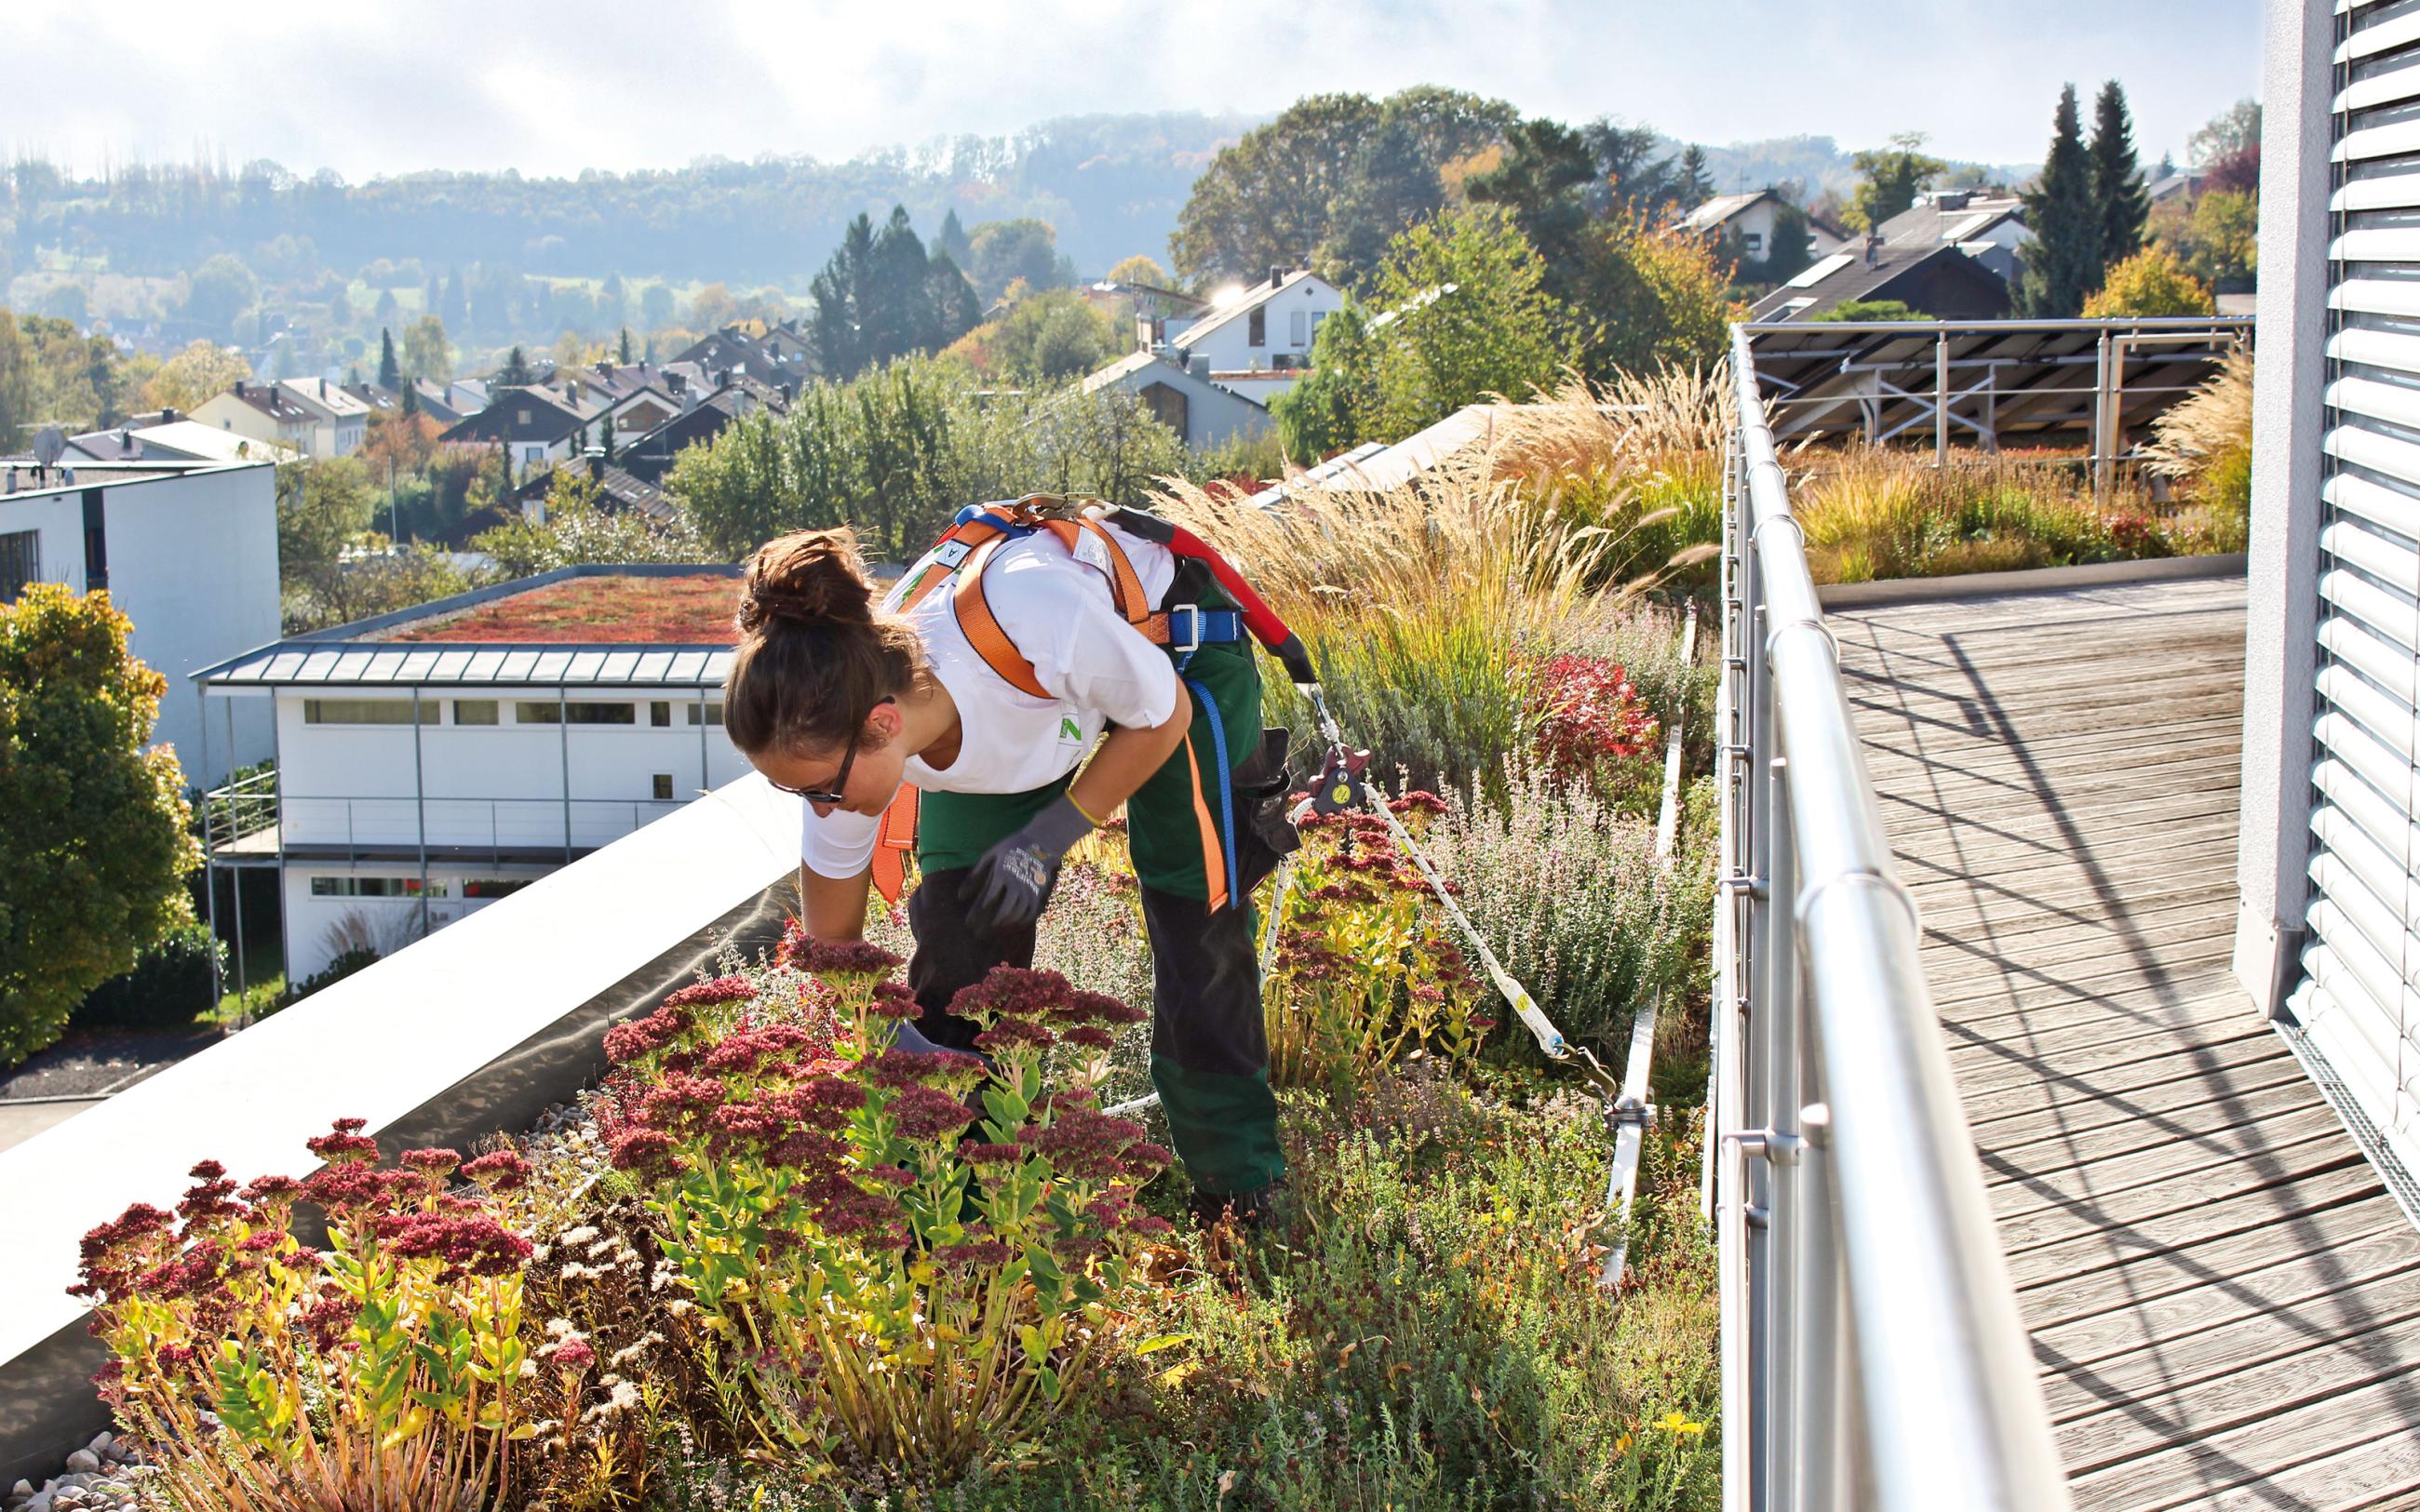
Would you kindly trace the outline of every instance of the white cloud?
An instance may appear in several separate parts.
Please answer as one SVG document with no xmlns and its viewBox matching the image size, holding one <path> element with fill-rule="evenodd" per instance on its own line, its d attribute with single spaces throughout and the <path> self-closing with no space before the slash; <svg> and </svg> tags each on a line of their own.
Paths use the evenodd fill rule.
<svg viewBox="0 0 2420 1512">
<path fill-rule="evenodd" d="M 830 159 L 950 133 L 1003 134 L 1056 115 L 1171 109 L 1273 110 L 1308 92 L 1436 82 L 1508 98 L 1528 111 L 1577 120 L 1609 113 L 1708 143 L 1806 132 L 1861 146 L 1899 130 L 1926 130 L 1946 154 L 2009 162 L 2040 157 L 2057 84 L 2126 83 L 2149 156 L 2258 83 L 2257 0 L 2037 0 L 2027 7 L 1845 0 L 937 0 L 912 5 L 639 0 L 501 6 L 483 0 L 225 12 L 177 0 L 123 0 L 107 7 L 8 0 L 11 86 L 0 94 L 0 144 L 46 150 L 88 167 L 110 156 L 185 159 L 199 148 L 360 177 L 434 166 L 555 174 L 803 152 Z"/>
</svg>

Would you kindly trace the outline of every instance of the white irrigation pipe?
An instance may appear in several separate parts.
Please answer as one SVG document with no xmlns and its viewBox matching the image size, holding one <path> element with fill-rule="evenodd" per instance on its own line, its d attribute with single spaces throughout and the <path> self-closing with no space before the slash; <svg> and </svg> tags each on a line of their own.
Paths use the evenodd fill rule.
<svg viewBox="0 0 2420 1512">
<path fill-rule="evenodd" d="M 1609 1114 L 1617 1125 L 1615 1151 L 1606 1201 L 1620 1212 L 1621 1227 L 1600 1273 L 1600 1286 L 1618 1287 L 1624 1271 L 1629 1242 L 1629 1217 L 1634 1204 L 1644 1134 L 1654 1112 L 1648 1101 L 1652 1051 L 1662 991 L 1658 986 L 1635 1017 L 1621 1088 Z M 1684 715 L 1687 703 L 1685 691 L 1679 705 L 1672 713 L 1668 730 L 1662 795 L 1656 836 L 1656 856 L 1659 877 L 1668 873 L 1677 837 Z M 1697 624 L 1695 601 L 1685 610 L 1681 659 L 1684 668 L 1693 668 Z"/>
</svg>

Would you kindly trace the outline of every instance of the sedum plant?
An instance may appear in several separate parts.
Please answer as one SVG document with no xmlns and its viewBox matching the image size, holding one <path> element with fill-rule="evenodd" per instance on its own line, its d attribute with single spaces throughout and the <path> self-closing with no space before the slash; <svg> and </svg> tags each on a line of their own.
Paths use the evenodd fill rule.
<svg viewBox="0 0 2420 1512">
<path fill-rule="evenodd" d="M 807 976 L 730 977 L 677 994 L 652 1016 L 612 1031 L 607 1054 L 621 1066 L 607 1104 L 613 1162 L 644 1184 L 668 1272 L 699 1315 L 698 1360 L 729 1428 L 742 1443 L 799 1464 L 842 1458 L 871 1468 L 943 1469 L 1039 1457 L 1039 1413 L 1076 1396 L 1143 1277 L 1138 1252 L 1168 1226 L 1136 1208 L 1134 1191 L 1167 1165 L 1168 1153 L 1096 1106 L 1115 1027 L 1140 1016 L 1112 997 L 1076 990 L 1055 974 L 1003 967 L 957 996 L 952 1011 L 981 1025 L 980 1056 L 898 1047 L 897 1024 L 919 1011 L 910 994 L 889 978 L 899 960 L 873 945 L 815 943 L 794 932 L 784 952 Z M 1046 1087 L 1045 1056 L 1063 1045 L 1061 1076 Z M 803 1023 L 789 1013 L 791 997 L 811 1005 Z"/>
<path fill-rule="evenodd" d="M 1271 1081 L 1280 1086 L 1323 1086 L 1342 1094 L 1397 1059 L 1434 1053 L 1459 1066 L 1472 1062 L 1494 1020 L 1479 1011 L 1483 990 L 1444 929 L 1424 881 L 1395 847 L 1384 820 L 1369 813 L 1307 817 L 1302 846 L 1274 924 L 1278 947 L 1264 986 Z M 1388 805 L 1415 826 L 1446 808 L 1434 795 L 1417 791 Z"/>
<path fill-rule="evenodd" d="M 519 1447 L 536 1434 L 536 1420 L 578 1402 L 582 1382 L 567 1360 L 542 1365 L 524 1342 L 521 1269 L 531 1246 L 504 1223 L 501 1193 L 527 1175 L 521 1157 L 504 1150 L 464 1165 L 452 1149 L 409 1150 L 400 1168 L 377 1169 L 378 1145 L 349 1118 L 309 1145 L 327 1164 L 305 1181 L 265 1176 L 239 1190 L 216 1161 L 204 1161 L 173 1214 L 141 1203 L 85 1236 L 80 1295 L 94 1305 L 93 1330 L 113 1351 L 100 1381 L 119 1423 L 157 1461 L 174 1504 L 240 1509 L 340 1507 L 389 1512 L 491 1506 L 512 1478 Z M 297 1201 L 317 1204 L 329 1217 L 325 1250 L 301 1244 L 287 1229 Z M 447 1190 L 458 1167 L 480 1183 L 461 1193 Z"/>
</svg>

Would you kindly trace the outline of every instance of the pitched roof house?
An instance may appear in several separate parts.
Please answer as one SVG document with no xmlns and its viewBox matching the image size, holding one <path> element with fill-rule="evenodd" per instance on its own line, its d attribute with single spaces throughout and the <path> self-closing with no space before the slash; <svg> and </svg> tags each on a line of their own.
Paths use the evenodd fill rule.
<svg viewBox="0 0 2420 1512">
<path fill-rule="evenodd" d="M 1993 196 L 1973 190 L 1933 191 L 1919 197 L 1912 207 L 1876 228 L 1887 245 L 1898 247 L 1957 246 L 2011 284 L 2017 276 L 2017 250 L 2035 239 L 2024 224 L 2023 201 L 2011 195 Z"/>
<path fill-rule="evenodd" d="M 2009 282 L 1954 244 L 1896 246 L 1872 239 L 1863 252 L 1840 252 L 1820 260 L 1751 306 L 1751 320 L 1813 319 L 1845 302 L 1897 301 L 1931 318 L 1948 320 L 1997 319 L 2007 316 L 2010 304 Z"/>
<path fill-rule="evenodd" d="M 1745 255 L 1761 258 L 1770 256 L 1770 241 L 1776 218 L 1787 202 L 1776 191 L 1767 189 L 1713 197 L 1690 211 L 1677 223 L 1677 229 L 1712 238 L 1733 237 Z M 1809 213 L 1807 217 L 1807 252 L 1818 258 L 1838 251 L 1848 242 L 1845 231 Z"/>
</svg>

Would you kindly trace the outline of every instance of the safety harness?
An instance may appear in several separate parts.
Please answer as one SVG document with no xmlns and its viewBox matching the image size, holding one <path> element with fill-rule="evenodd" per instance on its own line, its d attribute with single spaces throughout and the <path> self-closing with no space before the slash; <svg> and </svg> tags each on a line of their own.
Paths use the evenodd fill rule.
<svg viewBox="0 0 2420 1512">
<path fill-rule="evenodd" d="M 1215 698 L 1202 682 L 1186 674 L 1201 646 L 1258 640 L 1300 681 L 1316 681 L 1306 650 L 1227 561 L 1186 529 L 1141 511 L 1089 500 L 1038 494 L 968 507 L 892 592 L 887 607 L 896 613 L 911 610 L 944 582 L 954 579 L 952 611 L 973 651 L 1005 682 L 1032 697 L 1052 698 L 987 605 L 984 572 L 1006 544 L 1039 532 L 1049 533 L 1076 559 L 1104 575 L 1118 615 L 1147 640 L 1170 651 L 1179 675 L 1204 713 L 1211 739 L 1209 785 L 1188 729 L 1186 744 L 1211 912 L 1226 905 L 1240 893 L 1234 829 L 1231 747 Z M 1166 548 L 1181 561 L 1199 562 L 1235 603 L 1234 609 L 1185 604 L 1155 608 L 1110 526 Z M 905 856 L 914 846 L 919 795 L 914 786 L 903 784 L 880 825 L 872 872 L 874 885 L 887 901 L 895 903 L 904 885 Z M 1219 821 L 1212 819 L 1208 794 L 1216 791 Z"/>
</svg>

